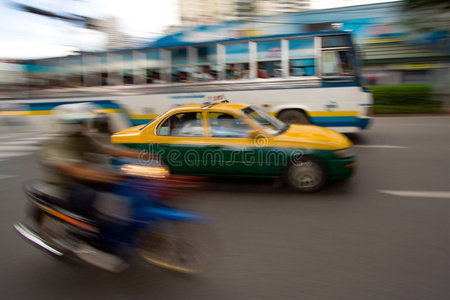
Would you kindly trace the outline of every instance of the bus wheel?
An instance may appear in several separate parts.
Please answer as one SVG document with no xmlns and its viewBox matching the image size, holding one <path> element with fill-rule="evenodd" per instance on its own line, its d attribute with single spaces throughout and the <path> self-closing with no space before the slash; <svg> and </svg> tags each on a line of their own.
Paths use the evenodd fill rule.
<svg viewBox="0 0 450 300">
<path fill-rule="evenodd" d="M 326 173 L 321 163 L 317 160 L 311 157 L 302 157 L 294 161 L 293 161 L 287 166 L 283 176 L 284 181 L 286 182 L 288 186 L 297 191 L 302 192 L 316 192 L 323 188 L 326 182 Z"/>
<path fill-rule="evenodd" d="M 278 116 L 279 119 L 284 122 L 288 124 L 310 124 L 310 121 L 308 117 L 303 111 L 297 110 L 286 110 L 281 112 Z"/>
</svg>

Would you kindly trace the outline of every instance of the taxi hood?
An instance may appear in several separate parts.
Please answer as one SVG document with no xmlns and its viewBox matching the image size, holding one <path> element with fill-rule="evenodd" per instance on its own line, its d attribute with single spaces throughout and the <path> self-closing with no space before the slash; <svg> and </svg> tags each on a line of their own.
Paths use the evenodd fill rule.
<svg viewBox="0 0 450 300">
<path fill-rule="evenodd" d="M 303 125 L 291 124 L 288 130 L 282 134 L 278 136 L 278 139 L 288 142 L 299 142 L 311 145 L 318 148 L 334 150 L 339 149 L 351 147 L 352 143 L 346 136 L 331 129 L 326 128 L 313 125 Z"/>
</svg>

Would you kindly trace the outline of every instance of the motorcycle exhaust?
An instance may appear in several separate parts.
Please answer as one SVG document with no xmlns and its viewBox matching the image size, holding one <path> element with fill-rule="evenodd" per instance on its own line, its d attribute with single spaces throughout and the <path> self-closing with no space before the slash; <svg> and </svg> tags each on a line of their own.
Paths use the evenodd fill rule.
<svg viewBox="0 0 450 300">
<path fill-rule="evenodd" d="M 42 248 L 57 256 L 61 256 L 65 255 L 61 252 L 55 249 L 49 245 L 37 234 L 32 230 L 27 227 L 23 224 L 19 222 L 19 223 L 14 224 L 14 227 L 18 232 L 20 234 L 27 240 L 32 242 Z"/>
</svg>

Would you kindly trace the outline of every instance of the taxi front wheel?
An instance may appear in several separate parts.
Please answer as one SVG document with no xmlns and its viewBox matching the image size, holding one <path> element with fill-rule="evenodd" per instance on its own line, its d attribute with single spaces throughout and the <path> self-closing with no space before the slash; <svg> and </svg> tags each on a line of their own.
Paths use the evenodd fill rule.
<svg viewBox="0 0 450 300">
<path fill-rule="evenodd" d="M 284 175 L 283 173 L 284 180 L 291 188 L 297 191 L 302 192 L 316 192 L 323 188 L 325 184 L 326 180 L 326 174 L 324 169 L 322 165 L 318 160 L 311 157 L 303 157 L 298 159 L 294 159 L 286 168 Z"/>
</svg>

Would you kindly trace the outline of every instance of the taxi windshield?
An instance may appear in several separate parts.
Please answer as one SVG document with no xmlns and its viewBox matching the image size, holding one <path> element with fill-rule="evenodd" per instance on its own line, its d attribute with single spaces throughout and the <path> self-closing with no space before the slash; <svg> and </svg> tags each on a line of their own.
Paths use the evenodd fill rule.
<svg viewBox="0 0 450 300">
<path fill-rule="evenodd" d="M 285 131 L 288 127 L 288 125 L 259 108 L 252 106 L 248 106 L 242 110 L 246 116 L 254 120 L 260 124 L 268 133 L 276 135 L 281 133 Z"/>
</svg>

